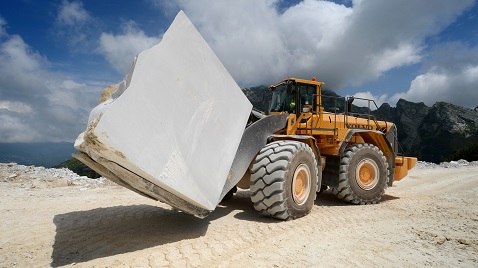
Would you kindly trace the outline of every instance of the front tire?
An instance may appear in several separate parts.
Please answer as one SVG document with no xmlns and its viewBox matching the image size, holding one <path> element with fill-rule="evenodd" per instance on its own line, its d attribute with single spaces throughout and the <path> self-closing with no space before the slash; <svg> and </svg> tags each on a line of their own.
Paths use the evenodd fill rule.
<svg viewBox="0 0 478 268">
<path fill-rule="evenodd" d="M 310 147 L 305 143 L 294 141 L 277 141 L 269 144 L 261 150 L 256 159 L 252 169 L 250 190 L 252 194 L 251 199 L 256 210 L 265 215 L 284 220 L 295 219 L 308 214 L 311 210 L 316 196 L 318 173 L 316 158 Z"/>
<path fill-rule="evenodd" d="M 342 158 L 341 163 L 339 177 L 339 187 L 333 190 L 339 199 L 355 204 L 374 204 L 379 202 L 383 195 L 387 186 L 387 182 L 389 175 L 389 171 L 388 164 L 385 157 L 380 149 L 373 144 L 354 144 L 346 149 Z"/>
</svg>

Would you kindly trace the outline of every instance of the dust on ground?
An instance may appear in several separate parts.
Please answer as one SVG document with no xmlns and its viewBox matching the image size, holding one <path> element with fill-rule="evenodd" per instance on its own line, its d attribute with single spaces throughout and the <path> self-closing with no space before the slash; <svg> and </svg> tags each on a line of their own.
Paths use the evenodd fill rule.
<svg viewBox="0 0 478 268">
<path fill-rule="evenodd" d="M 148 199 L 111 183 L 58 175 L 53 179 L 51 173 L 43 176 L 41 172 L 28 176 L 12 170 L 0 167 L 0 211 L 1 215 L 0 236 L 0 267 L 58 267 L 62 266 L 89 267 L 335 267 L 395 267 L 442 266 L 478 267 L 478 169 L 477 165 L 431 166 L 421 163 L 410 175 L 387 190 L 382 202 L 375 205 L 359 206 L 346 204 L 327 192 L 319 194 L 311 213 L 300 219 L 284 222 L 260 216 L 254 210 L 247 191 L 239 191 L 233 199 L 222 204 L 209 216 L 203 220 L 172 210 L 169 206 Z"/>
</svg>

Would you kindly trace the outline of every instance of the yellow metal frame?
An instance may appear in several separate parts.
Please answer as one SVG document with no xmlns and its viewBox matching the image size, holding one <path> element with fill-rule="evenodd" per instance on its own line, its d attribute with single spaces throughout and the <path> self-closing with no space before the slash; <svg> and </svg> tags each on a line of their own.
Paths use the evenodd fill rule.
<svg viewBox="0 0 478 268">
<path fill-rule="evenodd" d="M 322 86 L 324 82 L 294 78 L 289 78 L 269 87 L 272 90 L 277 87 L 286 84 L 291 81 L 296 83 L 308 85 L 315 85 L 317 98 L 315 107 L 310 107 L 309 112 L 302 112 L 298 115 L 289 113 L 287 127 L 278 133 L 290 136 L 297 135 L 301 135 L 314 137 L 321 155 L 340 155 L 340 148 L 346 143 L 369 143 L 378 147 L 384 154 L 390 163 L 395 162 L 394 180 L 401 180 L 415 164 L 418 159 L 409 157 L 395 157 L 388 140 L 380 131 L 388 132 L 393 124 L 383 121 L 375 121 L 372 125 L 370 119 L 357 117 L 344 114 L 325 112 L 322 103 Z M 284 113 L 282 112 L 271 112 L 271 114 Z"/>
</svg>

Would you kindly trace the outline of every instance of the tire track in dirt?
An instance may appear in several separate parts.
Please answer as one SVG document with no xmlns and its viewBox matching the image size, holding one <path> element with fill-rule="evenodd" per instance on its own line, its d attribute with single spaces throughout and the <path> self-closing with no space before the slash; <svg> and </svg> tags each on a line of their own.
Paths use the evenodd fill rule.
<svg viewBox="0 0 478 268">
<path fill-rule="evenodd" d="M 337 266 L 378 266 L 398 264 L 405 266 L 430 265 L 437 266 L 446 265 L 451 260 L 455 259 L 457 263 L 474 266 L 478 263 L 476 243 L 478 224 L 469 217 L 477 214 L 472 210 L 461 211 L 454 206 L 447 206 L 449 199 L 458 199 L 472 207 L 477 208 L 476 190 L 467 189 L 468 196 L 464 196 L 459 192 L 450 191 L 447 196 L 438 196 L 432 193 L 413 195 L 403 198 L 397 198 L 393 196 L 385 196 L 390 200 L 374 206 L 344 206 L 324 196 L 320 197 L 312 213 L 306 217 L 287 224 L 291 224 L 289 231 L 261 243 L 271 245 L 275 241 L 284 241 L 288 245 L 297 245 L 304 238 L 301 231 L 296 230 L 297 227 L 307 229 L 307 226 L 322 226 L 309 232 L 309 237 L 320 237 L 320 241 L 304 240 L 304 246 L 309 246 L 319 254 L 326 251 L 326 256 L 316 257 L 312 256 L 311 261 L 302 264 L 311 265 L 322 264 L 328 266 L 337 262 Z M 247 262 L 242 262 L 238 265 L 228 262 L 228 266 L 245 266 L 251 263 L 257 263 L 266 265 L 283 266 L 296 265 L 295 260 L 298 256 L 313 254 L 310 250 L 296 249 L 302 255 L 294 256 L 282 256 L 274 262 L 272 256 L 277 256 L 281 249 L 279 245 L 277 250 L 266 250 L 263 254 L 252 251 L 253 257 Z M 443 223 L 446 228 L 437 232 L 447 234 L 450 230 L 448 225 L 452 225 L 450 237 L 467 235 L 473 237 L 471 241 L 461 238 L 445 238 L 446 244 L 442 248 L 434 233 L 430 238 L 423 239 L 420 235 L 421 228 L 434 230 L 436 223 L 448 219 L 461 219 L 463 223 Z M 471 185 L 477 185 L 476 172 L 461 178 L 461 183 L 467 187 Z M 461 251 L 449 250 L 458 246 L 456 241 L 462 244 Z M 436 177 L 437 180 L 445 178 L 447 174 Z M 399 188 L 394 188 L 391 193 L 400 192 Z M 442 193 L 441 186 L 435 189 L 438 193 Z M 468 217 L 459 216 L 468 213 Z M 462 231 L 459 226 L 466 226 Z M 432 185 L 438 182 L 432 181 Z"/>
<path fill-rule="evenodd" d="M 26 266 L 133 267 L 240 267 L 257 266 L 278 267 L 301 266 L 392 266 L 413 267 L 426 265 L 437 266 L 478 266 L 478 236 L 478 186 L 477 169 L 419 171 L 386 191 L 383 202 L 377 205 L 359 206 L 349 205 L 340 201 L 329 193 L 319 194 L 311 213 L 305 217 L 292 221 L 283 222 L 260 216 L 254 211 L 248 192 L 241 191 L 231 200 L 221 205 L 208 217 L 202 220 L 174 211 L 167 206 L 144 198 L 131 192 L 115 187 L 108 187 L 80 192 L 78 187 L 47 189 L 36 189 L 0 188 L 0 211 L 5 218 L 4 225 L 0 227 L 0 263 L 4 266 Z M 447 183 L 452 191 L 445 191 Z"/>
</svg>

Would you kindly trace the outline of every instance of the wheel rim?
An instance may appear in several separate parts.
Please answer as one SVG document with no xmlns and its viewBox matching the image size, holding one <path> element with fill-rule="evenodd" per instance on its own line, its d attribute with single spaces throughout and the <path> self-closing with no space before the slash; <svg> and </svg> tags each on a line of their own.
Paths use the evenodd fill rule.
<svg viewBox="0 0 478 268">
<path fill-rule="evenodd" d="M 310 190 L 311 185 L 310 182 L 310 171 L 307 165 L 303 164 L 301 164 L 295 169 L 292 185 L 292 191 L 293 199 L 296 204 L 301 205 L 305 203 L 307 201 Z"/>
<path fill-rule="evenodd" d="M 378 166 L 375 161 L 372 160 L 367 158 L 368 159 L 365 159 L 361 160 L 357 166 L 356 173 L 356 180 L 360 188 L 364 190 L 369 190 L 373 188 L 378 184 L 379 178 L 379 171 Z"/>
</svg>

